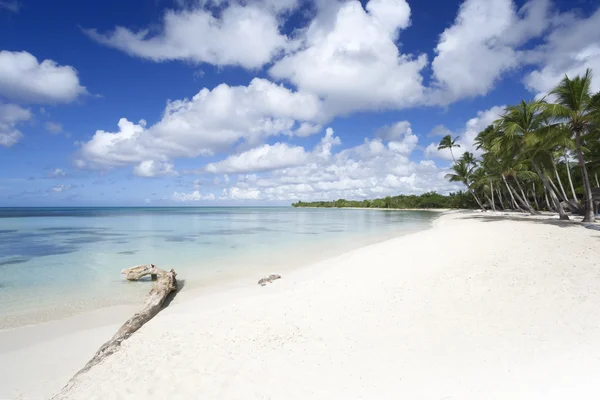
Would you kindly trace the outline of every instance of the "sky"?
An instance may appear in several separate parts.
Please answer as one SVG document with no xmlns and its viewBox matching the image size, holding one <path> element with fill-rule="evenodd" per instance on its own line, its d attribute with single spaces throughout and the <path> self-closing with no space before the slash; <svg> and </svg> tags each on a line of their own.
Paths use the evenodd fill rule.
<svg viewBox="0 0 600 400">
<path fill-rule="evenodd" d="M 443 194 L 461 189 L 460 185 L 444 180 L 452 159 L 448 151 L 437 151 L 438 141 L 447 134 L 459 137 L 457 155 L 465 151 L 477 152 L 472 142 L 476 135 L 500 116 L 506 105 L 548 94 L 562 77 L 582 74 L 587 67 L 600 72 L 600 2 L 596 0 L 345 0 L 100 0 L 0 0 L 0 206 L 45 206 L 286 205 L 298 200 L 362 199 L 436 191 Z M 594 81 L 593 90 L 600 90 L 600 76 Z"/>
</svg>

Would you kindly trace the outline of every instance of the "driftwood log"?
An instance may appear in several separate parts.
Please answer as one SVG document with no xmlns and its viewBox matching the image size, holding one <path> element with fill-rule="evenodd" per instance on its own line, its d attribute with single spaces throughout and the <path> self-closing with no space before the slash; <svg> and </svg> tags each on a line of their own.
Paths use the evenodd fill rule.
<svg viewBox="0 0 600 400">
<path fill-rule="evenodd" d="M 84 373 L 107 357 L 116 352 L 120 346 L 122 342 L 128 338 L 159 312 L 163 303 L 168 295 L 177 289 L 176 272 L 172 269 L 168 272 L 151 264 L 133 267 L 120 272 L 129 280 L 137 280 L 146 275 L 156 275 L 156 281 L 148 295 L 145 301 L 144 307 L 123 324 L 117 332 L 108 342 L 104 343 L 89 362 L 80 371 L 76 373 L 55 398 L 59 398 L 63 394 L 69 391 L 75 383 L 77 377 Z"/>
<path fill-rule="evenodd" d="M 258 283 L 258 284 L 262 286 L 266 286 L 268 283 L 272 283 L 273 281 L 282 278 L 280 277 L 282 276 L 273 274 L 259 280 Z"/>
</svg>

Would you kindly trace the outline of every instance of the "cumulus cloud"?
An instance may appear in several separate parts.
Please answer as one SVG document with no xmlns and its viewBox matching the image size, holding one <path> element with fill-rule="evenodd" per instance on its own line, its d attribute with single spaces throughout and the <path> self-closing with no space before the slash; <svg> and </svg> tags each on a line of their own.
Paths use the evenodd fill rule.
<svg viewBox="0 0 600 400">
<path fill-rule="evenodd" d="M 135 175 L 142 177 L 152 177 L 161 176 L 178 175 L 174 168 L 174 165 L 168 162 L 160 162 L 153 160 L 145 160 L 135 166 L 133 171 Z"/>
<path fill-rule="evenodd" d="M 54 178 L 63 177 L 67 175 L 65 171 L 64 170 L 60 168 L 57 168 L 55 169 L 49 173 L 49 176 Z"/>
<path fill-rule="evenodd" d="M 307 154 L 302 146 L 290 146 L 285 143 L 277 143 L 273 145 L 264 145 L 230 157 L 219 162 L 207 164 L 205 168 L 206 172 L 219 173 L 230 173 L 249 172 L 264 171 L 303 164 L 307 158 Z"/>
<path fill-rule="evenodd" d="M 504 112 L 505 106 L 496 106 L 487 110 L 478 112 L 476 117 L 469 120 L 466 124 L 464 129 L 451 136 L 459 136 L 457 143 L 461 147 L 453 150 L 454 155 L 457 159 L 465 152 L 470 152 L 477 156 L 481 155 L 482 151 L 477 149 L 474 143 L 476 137 L 480 132 L 484 130 L 501 116 Z M 440 158 L 445 160 L 452 161 L 452 155 L 449 149 L 439 150 L 437 148 L 440 142 L 435 142 L 428 145 L 425 151 L 425 156 Z"/>
<path fill-rule="evenodd" d="M 37 58 L 28 52 L 14 52 L 2 50 L 0 54 L 0 96 L 18 102 L 40 104 L 66 103 L 74 101 L 79 96 L 86 93 L 86 88 L 80 85 L 77 72 L 73 67 L 58 65 L 55 61 L 48 59 L 38 62 Z"/>
<path fill-rule="evenodd" d="M 74 188 L 74 186 L 70 184 L 61 184 L 53 187 L 51 189 L 52 192 L 59 193 L 67 191 L 73 188 Z"/>
<path fill-rule="evenodd" d="M 448 170 L 436 166 L 434 161 L 430 160 L 415 162 L 410 160 L 410 156 L 417 147 L 418 137 L 408 129 L 388 140 L 378 137 L 366 138 L 363 144 L 333 153 L 332 147 L 342 142 L 329 128 L 321 141 L 311 152 L 304 150 L 307 155 L 306 161 L 300 165 L 278 168 L 270 171 L 257 174 L 248 169 L 236 175 L 229 188 L 224 190 L 221 199 L 234 200 L 239 199 L 268 201 L 329 200 L 339 198 L 360 199 L 399 194 L 415 194 L 433 190 L 444 192 L 456 189 L 456 185 L 447 182 L 444 177 Z"/>
<path fill-rule="evenodd" d="M 295 92 L 267 80 L 256 78 L 247 86 L 229 86 L 223 83 L 211 90 L 205 88 L 192 98 L 169 102 L 160 121 L 148 129 L 144 120 L 137 124 L 122 118 L 119 122 L 119 131 L 115 132 L 97 131 L 90 140 L 82 144 L 80 152 L 81 159 L 86 165 L 102 168 L 107 168 L 152 160 L 165 162 L 174 157 L 194 157 L 213 154 L 219 151 L 225 151 L 242 141 L 248 146 L 255 146 L 268 137 L 282 134 L 293 135 L 294 129 L 304 122 L 321 119 L 319 99 L 307 93 Z"/>
<path fill-rule="evenodd" d="M 182 60 L 200 63 L 204 62 L 216 65 L 239 65 L 246 68 L 258 68 L 267 63 L 279 52 L 288 46 L 288 38 L 280 33 L 277 12 L 285 10 L 289 6 L 294 7 L 296 2 L 286 1 L 281 7 L 274 1 L 251 2 L 245 5 L 233 2 L 220 11 L 218 16 L 213 14 L 209 2 L 201 2 L 196 7 L 177 10 L 168 10 L 165 14 L 160 28 L 155 32 L 149 29 L 134 32 L 124 27 L 118 27 L 112 32 L 102 34 L 93 29 L 83 30 L 89 37 L 100 43 L 123 51 L 131 55 L 155 61 Z"/>
<path fill-rule="evenodd" d="M 405 137 L 407 135 L 412 135 L 413 132 L 409 121 L 400 121 L 390 126 L 385 126 L 381 128 L 377 131 L 377 136 L 382 139 L 387 140 L 392 140 Z"/>
<path fill-rule="evenodd" d="M 425 55 L 415 56 L 400 54 L 396 42 L 399 31 L 410 25 L 410 8 L 404 0 L 370 0 L 364 9 L 358 0 L 343 2 L 322 2 L 318 15 L 300 35 L 301 47 L 275 63 L 269 71 L 270 75 L 278 79 L 288 80 L 301 89 L 318 95 L 324 99 L 324 107 L 328 115 L 337 115 L 359 110 L 372 110 L 402 108 L 422 102 L 423 90 L 421 71 L 428 63 Z"/>
<path fill-rule="evenodd" d="M 519 48 L 533 38 L 538 37 L 548 28 L 550 20 L 550 0 L 531 0 L 518 10 L 512 0 L 466 0 L 461 6 L 454 24 L 443 32 L 436 48 L 437 54 L 432 63 L 434 87 L 430 94 L 432 103 L 448 104 L 462 98 L 483 95 L 489 92 L 503 73 L 522 64 L 522 52 Z"/>
<path fill-rule="evenodd" d="M 557 26 L 548 36 L 543 44 L 532 51 L 527 55 L 539 66 L 527 75 L 524 80 L 527 87 L 536 93 L 545 94 L 549 92 L 567 75 L 571 77 L 584 74 L 586 69 L 590 68 L 594 71 L 600 71 L 600 17 L 600 8 L 587 18 L 583 18 L 572 13 L 561 14 L 556 20 Z M 600 91 L 600 78 L 596 77 L 592 83 L 594 91 Z"/>
<path fill-rule="evenodd" d="M 62 132 L 63 130 L 63 128 L 61 124 L 56 122 L 49 121 L 44 124 L 45 129 L 49 132 L 53 134 L 58 134 Z"/>
<path fill-rule="evenodd" d="M 0 103 L 0 146 L 6 147 L 10 147 L 17 143 L 23 136 L 19 129 L 16 127 L 19 123 L 30 120 L 32 117 L 31 111 L 13 104 L 4 104 Z"/>
<path fill-rule="evenodd" d="M 178 192 L 173 192 L 172 199 L 179 202 L 190 202 L 206 200 L 215 200 L 216 196 L 212 193 L 209 193 L 205 195 L 200 193 L 198 190 L 196 190 L 190 193 Z"/>
</svg>

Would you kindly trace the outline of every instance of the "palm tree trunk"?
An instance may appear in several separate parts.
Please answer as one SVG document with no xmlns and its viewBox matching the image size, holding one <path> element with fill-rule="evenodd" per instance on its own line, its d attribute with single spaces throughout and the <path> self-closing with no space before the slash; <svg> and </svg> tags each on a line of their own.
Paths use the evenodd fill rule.
<svg viewBox="0 0 600 400">
<path fill-rule="evenodd" d="M 498 196 L 501 207 L 504 210 L 506 210 L 506 208 L 503 202 L 503 200 L 501 190 L 500 188 L 497 188 Z"/>
<path fill-rule="evenodd" d="M 556 211 L 556 207 L 555 209 L 554 205 L 551 205 L 548 198 L 548 192 L 546 188 L 544 188 L 544 190 L 545 200 L 547 205 L 548 211 Z"/>
<path fill-rule="evenodd" d="M 585 207 L 584 213 L 584 217 L 582 222 L 595 222 L 594 206 L 593 202 L 592 193 L 589 177 L 583 154 L 581 142 L 581 133 L 578 129 L 575 132 L 576 145 L 578 161 L 581 169 L 585 195 L 584 200 Z"/>
<path fill-rule="evenodd" d="M 519 182 L 514 176 L 513 178 L 517 184 L 518 188 L 521 192 L 521 195 L 516 191 L 514 192 L 515 196 L 527 210 L 530 214 L 534 215 L 538 213 L 531 207 L 531 206 L 527 200 L 527 199 Z M 522 194 L 523 197 L 521 197 Z"/>
<path fill-rule="evenodd" d="M 449 147 L 449 151 L 450 150 L 454 165 L 455 163 L 456 165 L 456 161 L 455 158 L 453 154 L 452 147 Z"/>
<path fill-rule="evenodd" d="M 567 199 L 568 199 L 568 197 L 564 188 L 557 169 L 557 168 L 553 158 L 552 161 L 552 162 L 556 178 L 562 193 L 564 198 Z"/>
<path fill-rule="evenodd" d="M 600 187 L 600 184 L 598 179 L 598 175 L 599 174 L 595 173 L 595 177 L 596 183 L 597 186 L 595 187 Z"/>
<path fill-rule="evenodd" d="M 566 149 L 564 149 L 565 162 L 567 173 L 568 178 L 570 186 L 572 193 L 574 201 L 575 199 L 575 204 L 578 204 L 579 202 L 577 198 L 573 183 L 572 177 L 571 176 L 570 167 L 568 159 L 568 155 Z"/>
<path fill-rule="evenodd" d="M 543 184 L 550 196 L 555 205 L 557 210 L 559 214 L 559 218 L 562 220 L 569 220 L 569 216 L 565 213 L 563 208 L 554 191 L 550 185 L 549 180 L 547 177 L 537 165 L 536 163 L 532 163 L 534 168 L 538 174 Z"/>
<path fill-rule="evenodd" d="M 522 211 L 520 207 L 518 205 L 515 199 L 511 189 L 510 186 L 509 186 L 504 174 L 502 174 L 502 178 L 504 182 L 509 194 L 512 201 L 513 207 L 517 210 L 518 210 Z"/>
<path fill-rule="evenodd" d="M 577 214 L 582 214 L 583 210 L 579 207 L 578 206 L 571 203 L 567 198 L 563 197 L 562 193 L 559 190 L 554 183 L 551 178 L 548 177 L 548 181 L 558 198 L 566 204 L 570 211 Z"/>
<path fill-rule="evenodd" d="M 491 204 L 493 211 L 496 211 L 495 203 L 494 194 L 493 182 L 491 178 L 490 179 L 490 184 L 491 200 Z"/>
<path fill-rule="evenodd" d="M 468 189 L 473 196 L 480 208 L 484 211 L 486 211 L 485 207 L 483 205 L 480 200 L 476 195 L 474 191 L 467 185 Z"/>
<path fill-rule="evenodd" d="M 539 205 L 537 196 L 536 191 L 536 187 L 535 182 L 532 182 L 532 187 L 533 195 L 537 210 L 541 210 L 540 205 Z"/>
</svg>

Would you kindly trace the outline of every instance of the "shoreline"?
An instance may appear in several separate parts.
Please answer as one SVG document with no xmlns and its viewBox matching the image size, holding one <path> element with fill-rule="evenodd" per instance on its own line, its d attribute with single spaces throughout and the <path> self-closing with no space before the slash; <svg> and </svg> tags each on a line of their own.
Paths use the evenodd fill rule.
<svg viewBox="0 0 600 400">
<path fill-rule="evenodd" d="M 303 206 L 301 207 L 294 207 L 301 209 L 335 209 L 364 210 L 390 211 L 421 211 L 438 212 L 442 213 L 456 211 L 476 212 L 476 210 L 455 209 L 445 208 L 387 208 L 365 207 L 321 207 Z"/>
<path fill-rule="evenodd" d="M 384 398 L 399 390 L 427 400 L 450 394 L 463 398 L 480 398 L 499 376 L 511 383 L 507 389 L 523 386 L 518 374 L 531 377 L 530 371 L 549 371 L 543 362 L 532 370 L 522 368 L 533 360 L 518 358 L 534 351 L 540 362 L 545 351 L 563 343 L 581 357 L 600 349 L 600 327 L 590 314 L 600 306 L 600 274 L 592 261 L 597 257 L 597 232 L 543 217 L 536 219 L 456 211 L 443 214 L 428 229 L 362 247 L 284 273 L 282 279 L 262 289 L 253 279 L 224 289 L 178 298 L 125 343 L 120 351 L 87 373 L 67 398 L 91 398 L 109 387 L 120 393 L 127 386 L 131 398 L 163 398 L 158 381 L 181 385 L 179 395 L 201 393 L 211 398 L 237 398 L 244 392 L 247 398 L 330 398 L 334 393 Z M 58 392 L 74 372 L 83 366 L 97 348 L 115 332 L 119 325 L 93 328 L 60 338 L 46 337 L 45 341 L 7 353 L 0 351 L 2 386 L 0 397 L 46 398 Z M 479 386 L 473 381 L 475 397 L 468 397 L 441 372 L 463 371 L 461 377 L 469 376 L 468 366 L 483 363 L 479 355 L 484 349 L 487 358 L 500 360 L 498 366 L 512 365 L 511 373 L 484 362 L 480 368 L 487 373 Z M 145 377 L 132 388 L 130 384 L 141 365 L 160 365 L 155 375 Z M 42 355 L 63 351 L 68 350 L 61 365 L 39 365 Z M 336 361 L 341 371 L 331 371 L 331 380 L 318 378 L 324 372 L 323 356 Z M 600 360 L 577 359 L 588 368 L 581 378 L 600 371 Z M 560 238 L 565 229 L 581 242 L 576 246 Z M 429 393 L 429 386 L 416 383 L 437 377 L 438 386 Z M 235 385 L 222 386 L 217 382 L 235 376 Z M 190 366 L 184 375 L 177 376 L 178 365 Z M 535 337 L 546 334 L 544 351 Z M 358 375 L 365 386 L 343 377 Z M 574 270 L 564 262 L 576 264 L 580 274 L 572 275 Z M 427 343 L 438 343 L 444 347 L 421 347 Z M 546 363 L 561 371 L 561 366 L 546 359 Z M 148 343 L 162 343 L 150 351 Z M 595 345 L 584 352 L 581 344 Z M 579 311 L 572 318 L 565 310 Z M 530 277 L 515 280 L 520 273 Z M 502 250 L 503 243 L 515 248 Z M 378 353 L 381 361 L 373 364 Z M 560 360 L 574 368 L 569 360 Z"/>
<path fill-rule="evenodd" d="M 382 242 L 423 230 L 430 229 L 436 217 L 425 225 L 417 227 L 409 226 L 405 229 L 367 235 L 348 235 L 341 238 L 329 238 L 323 242 L 309 242 L 298 244 L 285 243 L 281 249 L 276 245 L 267 252 L 248 252 L 243 258 L 224 256 L 207 261 L 216 263 L 211 269 L 204 271 L 198 264 L 171 265 L 179 274 L 185 285 L 185 289 L 178 292 L 179 298 L 187 300 L 196 296 L 201 291 L 211 293 L 225 288 L 244 286 L 250 281 L 272 273 L 281 272 L 285 273 L 377 243 Z M 57 305 L 44 305 L 33 312 L 22 312 L 8 313 L 0 327 L 0 335 L 7 331 L 78 318 L 88 314 L 122 307 L 135 308 L 142 304 L 150 287 L 149 282 L 128 283 L 115 271 L 115 285 L 131 284 L 140 297 L 130 298 L 125 301 L 115 301 L 111 298 L 103 299 L 88 299 L 85 303 L 71 309 L 62 309 Z M 194 270 L 192 276 L 181 272 L 182 269 Z"/>
</svg>

